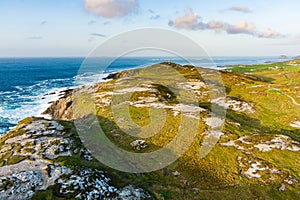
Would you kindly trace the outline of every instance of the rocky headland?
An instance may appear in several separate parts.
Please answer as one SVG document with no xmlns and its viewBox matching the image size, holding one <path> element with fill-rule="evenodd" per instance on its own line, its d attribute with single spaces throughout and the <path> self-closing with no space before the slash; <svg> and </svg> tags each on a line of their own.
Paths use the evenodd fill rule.
<svg viewBox="0 0 300 200">
<path fill-rule="evenodd" d="M 0 199 L 169 199 L 296 199 L 300 194 L 300 106 L 300 76 L 299 59 L 286 62 L 252 66 L 235 66 L 219 72 L 222 82 L 214 77 L 214 70 L 179 65 L 171 63 L 162 63 L 143 69 L 128 70 L 123 72 L 112 74 L 107 77 L 108 81 L 63 92 L 60 98 L 51 105 L 43 114 L 50 115 L 52 119 L 48 119 L 32 117 L 21 120 L 15 129 L 1 136 L 0 142 Z M 82 143 L 73 122 L 76 118 L 73 112 L 74 101 L 83 93 L 92 98 L 98 121 L 109 139 L 121 148 L 131 152 L 142 153 L 152 152 L 167 145 L 176 135 L 182 119 L 186 119 L 199 122 L 194 140 L 184 154 L 175 163 L 156 171 L 142 174 L 120 172 L 101 164 Z M 131 119 L 142 128 L 154 122 L 160 124 L 161 119 L 152 119 L 148 109 L 165 110 L 166 119 L 156 135 L 148 138 L 136 137 L 126 134 L 120 126 L 128 127 L 129 122 L 122 110 L 125 103 L 129 110 Z M 198 157 L 202 147 L 209 146 L 208 136 L 219 139 L 204 158 Z M 216 86 L 224 85 L 225 99 L 215 97 L 212 93 L 211 85 Z M 225 117 L 217 115 L 209 115 L 213 108 L 226 110 Z M 160 76 L 160 81 L 154 78 Z M 122 114 L 116 116 L 116 111 Z M 130 98 L 122 99 L 125 95 Z M 177 72 L 172 74 L 169 70 Z"/>
</svg>

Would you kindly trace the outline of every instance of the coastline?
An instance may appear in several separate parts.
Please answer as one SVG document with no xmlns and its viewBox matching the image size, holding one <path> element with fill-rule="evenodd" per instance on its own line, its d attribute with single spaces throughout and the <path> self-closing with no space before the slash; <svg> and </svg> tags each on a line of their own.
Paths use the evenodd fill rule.
<svg viewBox="0 0 300 200">
<path fill-rule="evenodd" d="M 58 95 L 56 100 L 53 101 L 48 103 L 48 107 L 43 111 L 42 110 L 41 116 L 45 116 L 49 117 L 46 119 L 61 119 L 60 117 L 64 115 L 62 113 L 58 114 L 55 114 L 57 111 L 54 110 L 58 105 L 60 99 L 68 98 L 73 91 L 73 90 L 80 89 L 88 85 L 81 85 L 83 86 L 78 86 L 70 88 L 69 88 L 59 91 L 59 95 Z M 105 82 L 116 79 L 132 75 L 132 72 L 143 68 L 147 66 L 148 65 L 144 65 L 140 67 L 130 68 L 128 69 L 110 73 L 103 77 L 101 82 Z M 256 64 L 239 64 L 237 65 L 230 65 L 221 67 L 217 66 L 214 70 L 218 70 L 218 71 L 222 70 L 226 70 L 230 71 L 230 68 L 239 67 L 247 67 L 255 65 Z M 267 65 L 279 63 L 288 62 L 295 60 L 293 59 L 287 59 L 284 61 L 280 62 L 276 62 L 270 63 L 269 62 L 259 65 Z M 70 104 L 71 106 L 72 101 L 69 97 L 69 99 L 65 101 L 65 102 L 66 107 L 62 109 L 67 110 L 68 110 L 69 106 L 67 105 Z M 98 82 L 94 82 L 89 84 L 89 86 L 96 85 L 100 83 L 100 81 Z M 69 120 L 72 116 L 69 116 L 65 119 Z M 194 66 L 197 67 L 202 67 L 200 66 Z M 69 114 L 66 115 L 70 115 L 70 112 Z"/>
<path fill-rule="evenodd" d="M 91 195 L 90 191 L 78 190 L 73 177 L 81 181 L 81 173 L 89 171 L 87 179 L 87 183 L 94 185 L 93 176 L 103 171 L 115 183 L 124 183 L 120 185 L 111 184 L 119 191 L 129 184 L 133 184 L 151 194 L 161 194 L 161 187 L 185 199 L 196 199 L 192 197 L 203 197 L 207 185 L 214 190 L 208 190 L 214 197 L 226 187 L 225 195 L 239 194 L 253 198 L 258 193 L 271 198 L 275 195 L 292 197 L 297 193 L 293 190 L 300 187 L 299 176 L 296 171 L 290 171 L 290 167 L 297 168 L 298 164 L 291 162 L 284 162 L 286 158 L 297 158 L 300 151 L 300 142 L 298 126 L 300 121 L 295 120 L 300 108 L 272 88 L 279 88 L 288 95 L 295 96 L 291 91 L 296 85 L 287 85 L 279 78 L 271 81 L 258 75 L 267 75 L 274 78 L 281 72 L 284 79 L 284 73 L 290 73 L 294 80 L 299 80 L 295 76 L 299 71 L 298 66 L 292 66 L 287 63 L 281 68 L 275 68 L 276 64 L 267 66 L 259 65 L 253 74 L 238 72 L 250 70 L 251 67 L 237 67 L 232 70 L 237 72 L 221 71 L 222 77 L 227 90 L 227 96 L 225 106 L 227 113 L 224 125 L 221 130 L 215 131 L 220 116 L 209 116 L 210 106 L 206 103 L 210 98 L 207 92 L 207 86 L 199 73 L 191 66 L 175 65 L 171 63 L 151 67 L 166 81 L 173 81 L 173 87 L 194 92 L 200 104 L 196 106 L 189 101 L 182 103 L 178 103 L 176 94 L 152 81 L 137 88 L 136 94 L 128 103 L 133 110 L 131 117 L 139 123 L 147 123 L 147 109 L 152 108 L 166 108 L 168 119 L 163 126 L 169 127 L 156 133 L 153 138 L 137 138 L 126 133 L 116 123 L 116 119 L 112 114 L 110 103 L 114 94 L 126 95 L 133 91 L 129 80 L 135 80 L 148 70 L 135 70 L 135 74 L 122 71 L 119 75 L 111 75 L 121 86 L 115 91 L 115 81 L 96 83 L 95 103 L 100 124 L 111 141 L 121 148 L 129 152 L 140 153 L 152 152 L 169 144 L 171 139 L 178 134 L 176 127 L 180 126 L 180 118 L 201 123 L 201 128 L 196 132 L 200 137 L 190 145 L 188 150 L 175 162 L 162 169 L 145 174 L 123 173 L 113 166 L 109 169 L 97 160 L 93 150 L 88 151 L 84 142 L 90 140 L 80 140 L 80 135 L 76 130 L 68 111 L 72 101 L 71 96 L 73 90 L 62 91 L 60 99 L 52 104 L 52 111 L 57 112 L 51 121 L 43 118 L 27 118 L 21 121 L 15 130 L 0 137 L 3 145 L 0 150 L 7 156 L 2 156 L 2 176 L 6 181 L 16 176 L 21 178 L 15 180 L 13 187 L 4 190 L 6 196 L 11 190 L 20 192 L 22 188 L 16 185 L 21 181 L 35 179 L 40 186 L 32 188 L 29 181 L 26 191 L 33 190 L 28 196 L 34 195 L 39 199 L 40 195 L 56 195 L 60 196 L 71 195 L 75 197 L 78 193 Z M 211 146 L 206 137 L 219 137 L 218 141 L 209 154 L 204 158 L 199 158 L 199 151 L 202 147 Z M 171 67 L 188 79 L 180 81 L 160 71 Z M 278 163 L 271 160 L 274 154 L 283 161 Z M 210 69 L 200 68 L 204 74 L 212 74 Z M 100 195 L 107 193 L 107 189 L 98 190 Z M 86 102 L 80 102 L 84 106 L 76 108 L 86 109 Z M 188 126 L 187 131 L 192 132 L 194 126 Z M 210 179 L 217 176 L 217 180 L 228 180 L 225 182 Z M 86 89 L 95 89 L 92 85 L 88 85 Z M 19 171 L 14 169 L 19 166 L 23 166 Z M 13 170 L 12 175 L 4 170 Z M 286 163 L 286 167 L 280 166 L 282 162 Z M 199 193 L 185 191 L 194 191 L 195 187 Z M 155 118 L 161 120 L 159 113 Z M 281 117 L 284 113 L 287 121 Z M 68 194 L 63 188 L 68 187 Z M 139 160 L 136 164 L 145 163 Z M 259 108 L 267 108 L 266 112 Z M 274 106 L 280 110 L 274 111 Z M 38 172 L 36 176 L 31 171 Z M 249 187 L 250 183 L 256 187 Z M 160 124 L 156 120 L 155 125 Z M 272 128 L 275 123 L 276 129 Z M 126 178 L 131 177 L 128 182 Z M 142 184 L 145 182 L 153 184 Z"/>
<path fill-rule="evenodd" d="M 41 94 L 40 97 L 36 97 L 37 99 L 41 99 L 38 101 L 41 101 L 40 108 L 37 114 L 36 114 L 33 116 L 40 117 L 44 117 L 48 119 L 51 119 L 51 116 L 43 114 L 50 106 L 51 108 L 52 103 L 58 100 L 62 96 L 65 90 L 72 89 L 79 87 L 81 86 L 72 86 L 70 87 L 66 87 L 61 89 L 55 90 L 52 89 L 48 91 L 44 94 Z M 143 64 L 138 67 L 134 67 L 126 69 L 120 69 L 111 73 L 105 75 L 107 76 L 110 74 L 114 74 L 119 73 L 123 71 L 130 70 L 132 70 L 145 67 L 145 66 L 149 66 L 147 64 Z M 215 62 L 215 69 L 218 70 L 223 70 L 231 67 L 238 66 L 236 65 L 230 65 L 218 66 Z M 17 124 L 16 125 L 9 127 L 9 130 L 5 132 L 7 132 L 13 129 Z M 249 66 L 249 64 L 239 64 L 237 65 Z M 224 58 L 228 58 L 226 57 L 216 57 L 220 59 Z M 160 58 L 158 59 L 166 60 L 166 58 Z M 261 65 L 266 65 L 270 63 L 265 63 Z M 274 57 L 269 57 L 274 59 L 276 58 Z M 285 61 L 292 60 L 293 59 L 289 59 Z M 252 56 L 247 58 L 251 58 L 252 60 Z M 96 82 L 92 82 L 95 83 L 100 82 L 98 81 Z M 56 94 L 51 94 L 54 92 Z M 104 81 L 106 80 L 102 80 L 101 82 Z M 22 117 L 25 118 L 26 116 L 24 116 Z M 242 58 L 243 57 L 239 58 L 242 59 Z M 46 101 L 43 100 L 47 99 L 46 100 Z M 30 117 L 31 116 L 27 116 L 28 117 Z M 254 56 L 253 59 L 255 58 Z M 22 119 L 21 117 L 20 120 Z"/>
</svg>

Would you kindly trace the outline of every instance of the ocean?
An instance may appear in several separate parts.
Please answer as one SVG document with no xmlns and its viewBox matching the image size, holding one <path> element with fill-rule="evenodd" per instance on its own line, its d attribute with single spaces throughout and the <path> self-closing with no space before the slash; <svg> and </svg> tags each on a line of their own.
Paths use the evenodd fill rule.
<svg viewBox="0 0 300 200">
<path fill-rule="evenodd" d="M 103 71 L 103 67 L 107 62 L 107 58 L 97 58 L 86 67 L 84 72 L 77 73 L 85 58 L 0 58 L 0 135 L 13 128 L 20 119 L 31 116 L 42 116 L 41 113 L 50 105 L 49 103 L 57 99 L 60 91 L 70 88 L 95 82 L 102 81 L 102 78 L 113 72 L 121 71 L 127 69 L 142 67 L 161 62 L 168 61 L 170 58 L 141 57 L 136 58 L 123 57 L 116 60 L 112 63 Z M 207 60 L 192 58 L 193 64 L 199 66 L 218 69 L 223 66 L 239 64 L 262 64 L 266 62 L 274 62 L 279 61 L 278 57 L 213 57 L 214 64 Z M 186 61 L 178 58 L 172 58 L 172 62 L 186 65 Z"/>
</svg>

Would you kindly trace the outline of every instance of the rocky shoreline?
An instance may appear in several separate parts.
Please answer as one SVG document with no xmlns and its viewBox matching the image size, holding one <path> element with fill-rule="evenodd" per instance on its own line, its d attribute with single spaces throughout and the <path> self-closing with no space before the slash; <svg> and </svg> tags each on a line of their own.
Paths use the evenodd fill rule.
<svg viewBox="0 0 300 200">
<path fill-rule="evenodd" d="M 68 120 L 72 118 L 71 106 L 72 104 L 72 94 L 74 90 L 75 89 L 67 89 L 69 90 L 64 90 L 60 92 L 60 96 L 62 96 L 57 100 L 51 103 L 51 105 L 41 114 L 45 115 L 49 115 L 51 118 L 55 119 Z"/>
<path fill-rule="evenodd" d="M 50 102 L 52 104 L 41 114 L 52 118 L 48 119 L 31 117 L 20 121 L 14 129 L 1 136 L 0 154 L 1 158 L 0 175 L 0 199 L 14 200 L 19 199 L 23 200 L 40 197 L 35 197 L 36 192 L 46 190 L 55 186 L 56 195 L 64 197 L 72 197 L 76 199 L 113 199 L 117 200 L 122 199 L 152 199 L 149 193 L 134 185 L 128 185 L 121 188 L 112 185 L 111 179 L 107 177 L 107 173 L 97 169 L 86 167 L 76 167 L 76 165 L 71 168 L 60 164 L 56 160 L 60 158 L 73 157 L 79 157 L 89 162 L 96 162 L 88 151 L 83 147 L 79 138 L 74 131 L 54 120 L 63 120 L 70 121 L 73 119 L 72 106 L 72 93 L 76 90 L 84 89 L 86 87 L 81 87 L 73 89 L 69 89 L 59 92 L 59 97 L 56 101 Z M 108 79 L 111 79 L 112 75 L 108 75 Z M 118 74 L 112 78 L 120 77 Z"/>
</svg>

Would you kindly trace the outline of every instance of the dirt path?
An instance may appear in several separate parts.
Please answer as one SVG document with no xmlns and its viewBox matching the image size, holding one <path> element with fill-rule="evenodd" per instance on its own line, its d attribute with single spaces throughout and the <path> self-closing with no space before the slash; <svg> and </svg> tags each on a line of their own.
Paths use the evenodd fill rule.
<svg viewBox="0 0 300 200">
<path fill-rule="evenodd" d="M 275 88 L 272 89 L 275 90 L 282 94 L 283 95 L 289 98 L 290 100 L 291 98 L 292 103 L 297 106 L 300 106 L 299 102 L 298 104 L 297 102 L 293 97 L 283 92 L 279 89 Z"/>
</svg>

